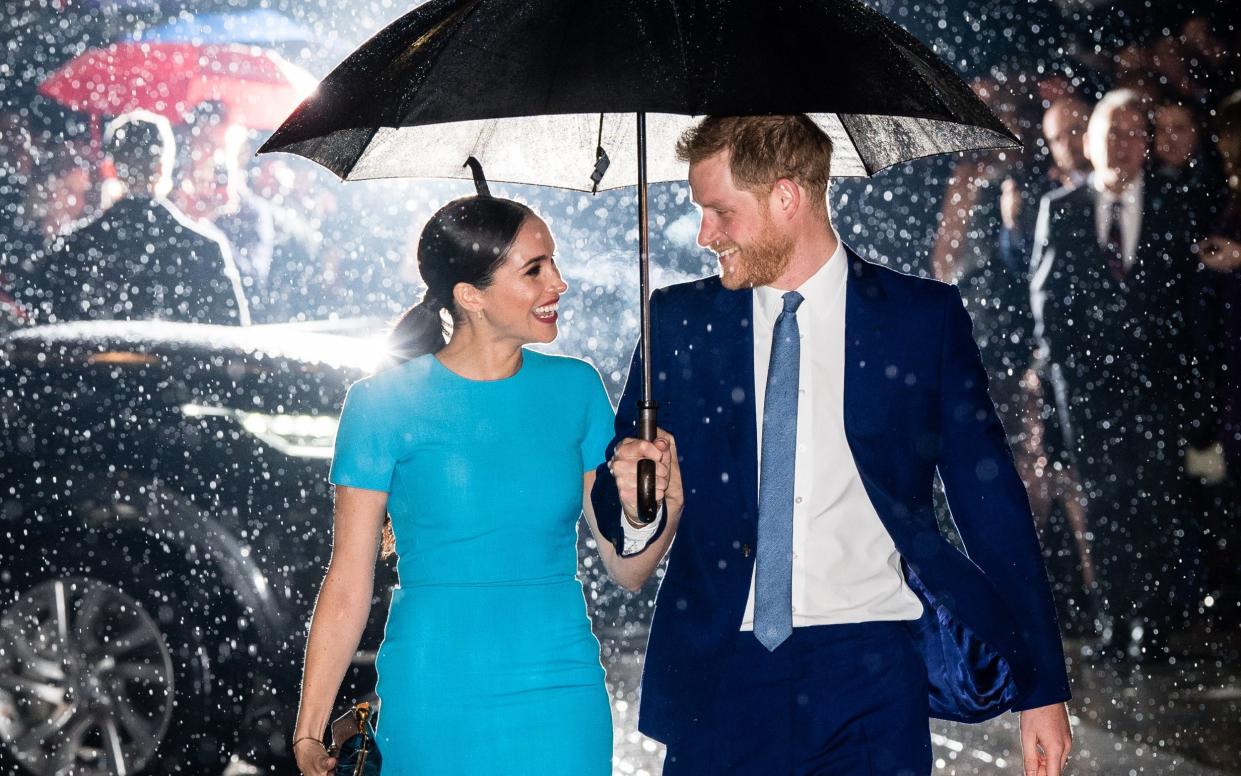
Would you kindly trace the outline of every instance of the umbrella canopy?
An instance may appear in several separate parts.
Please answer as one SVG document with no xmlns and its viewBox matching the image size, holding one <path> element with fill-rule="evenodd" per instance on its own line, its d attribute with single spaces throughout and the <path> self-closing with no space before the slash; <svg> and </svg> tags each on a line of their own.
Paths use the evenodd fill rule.
<svg viewBox="0 0 1241 776">
<path fill-rule="evenodd" d="M 311 43 L 318 37 L 313 30 L 272 9 L 255 9 L 233 13 L 208 13 L 193 15 L 168 24 L 135 32 L 131 35 L 131 40 L 153 42 L 185 42 L 201 45 L 247 44 L 267 46 L 289 43 Z"/>
<path fill-rule="evenodd" d="M 116 116 L 142 107 L 179 124 L 196 105 L 214 100 L 227 106 L 231 121 L 256 129 L 270 129 L 279 125 L 286 115 L 316 87 L 312 75 L 272 52 L 254 47 L 232 46 L 199 46 L 186 43 L 145 43 L 129 42 L 86 51 L 61 67 L 39 86 L 40 93 L 70 108 L 95 116 Z"/>
<path fill-rule="evenodd" d="M 833 176 L 865 176 L 894 164 L 932 154 L 982 148 L 1016 147 L 1020 144 L 954 72 L 905 30 L 854 0 L 452 0 L 431 0 L 387 27 L 339 65 L 261 149 L 302 154 L 348 180 L 387 177 L 470 177 L 460 164 L 469 155 L 480 160 L 491 179 L 590 190 L 598 145 L 612 161 L 599 189 L 635 185 L 639 178 L 633 113 L 648 113 L 648 181 L 681 180 L 687 171 L 672 155 L 677 136 L 700 115 L 809 113 L 834 141 Z"/>
<path fill-rule="evenodd" d="M 385 28 L 337 67 L 259 150 L 296 152 L 349 180 L 389 177 L 468 178 L 482 165 L 494 180 L 589 190 L 638 185 L 642 390 L 636 431 L 646 441 L 656 438 L 656 403 L 651 396 L 647 182 L 685 179 L 687 169 L 674 158 L 675 141 L 697 115 L 809 114 L 834 141 L 833 174 L 860 177 L 903 161 L 945 152 L 1021 145 L 949 67 L 900 27 L 853 0 L 432 0 Z M 656 517 L 654 462 L 641 460 L 638 471 L 639 516 L 647 523 Z"/>
</svg>

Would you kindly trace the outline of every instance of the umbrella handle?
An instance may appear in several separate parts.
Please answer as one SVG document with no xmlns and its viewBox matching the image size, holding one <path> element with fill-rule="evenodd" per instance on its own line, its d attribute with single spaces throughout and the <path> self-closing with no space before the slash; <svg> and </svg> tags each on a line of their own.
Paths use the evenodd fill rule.
<svg viewBox="0 0 1241 776">
<path fill-rule="evenodd" d="M 655 462 L 649 459 L 643 459 L 638 462 L 637 477 L 638 510 L 637 521 L 643 524 L 650 524 L 657 517 L 660 505 L 656 495 L 656 485 Z M 651 400 L 638 400 L 637 430 L 640 438 L 646 441 L 655 441 L 657 434 L 657 414 L 658 402 Z"/>
</svg>

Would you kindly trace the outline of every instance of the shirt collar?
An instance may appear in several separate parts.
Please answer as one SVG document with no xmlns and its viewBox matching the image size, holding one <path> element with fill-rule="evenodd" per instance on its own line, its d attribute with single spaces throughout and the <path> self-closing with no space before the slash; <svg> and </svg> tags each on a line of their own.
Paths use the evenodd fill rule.
<svg viewBox="0 0 1241 776">
<path fill-rule="evenodd" d="M 1140 201 L 1142 197 L 1144 186 L 1143 177 L 1139 176 L 1129 183 L 1129 185 L 1123 188 L 1119 195 L 1106 190 L 1102 185 L 1098 176 L 1090 175 L 1090 184 L 1099 197 L 1100 202 L 1109 205 L 1118 199 L 1127 205 L 1131 205 Z"/>
<path fill-rule="evenodd" d="M 825 309 L 836 297 L 845 284 L 848 276 L 846 251 L 838 234 L 833 230 L 837 243 L 836 249 L 828 260 L 810 277 L 795 289 L 804 298 L 803 305 L 799 310 L 813 309 Z M 768 313 L 771 320 L 775 319 L 783 309 L 783 296 L 787 291 L 764 285 L 755 287 L 754 292 L 755 304 Z"/>
</svg>

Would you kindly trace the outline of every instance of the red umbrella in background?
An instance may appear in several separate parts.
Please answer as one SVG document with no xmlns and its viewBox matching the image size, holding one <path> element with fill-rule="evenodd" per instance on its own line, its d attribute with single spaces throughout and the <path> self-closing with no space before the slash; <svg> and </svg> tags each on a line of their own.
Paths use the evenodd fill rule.
<svg viewBox="0 0 1241 776">
<path fill-rule="evenodd" d="M 266 130 L 277 128 L 292 110 L 313 91 L 317 82 L 308 72 L 268 50 L 251 46 L 150 42 L 125 42 L 86 51 L 59 68 L 38 87 L 40 93 L 70 108 L 91 115 L 93 139 L 98 148 L 100 117 L 115 116 L 137 109 L 145 109 L 167 117 L 173 124 L 184 123 L 187 114 L 203 102 L 219 102 L 227 108 L 230 123 Z"/>
</svg>

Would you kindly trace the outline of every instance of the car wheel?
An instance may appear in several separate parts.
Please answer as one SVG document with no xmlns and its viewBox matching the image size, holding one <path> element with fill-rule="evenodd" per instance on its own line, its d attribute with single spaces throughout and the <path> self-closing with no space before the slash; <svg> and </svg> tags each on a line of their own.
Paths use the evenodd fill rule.
<svg viewBox="0 0 1241 776">
<path fill-rule="evenodd" d="M 25 592 L 0 618 L 0 692 L 7 713 L 0 720 L 0 734 L 13 758 L 33 773 L 74 773 L 83 775 L 139 773 L 152 763 L 169 730 L 176 692 L 172 655 L 158 625 L 143 605 L 114 585 L 87 577 L 67 577 L 46 581 Z"/>
<path fill-rule="evenodd" d="M 0 614 L 0 764 L 21 766 L 22 771 L 37 776 L 70 773 L 80 776 L 123 774 L 175 774 L 219 776 L 235 743 L 237 716 L 229 714 L 240 699 L 218 656 L 220 642 L 229 640 L 220 625 L 231 618 L 222 612 L 229 602 L 203 599 L 204 569 L 191 581 L 185 573 L 185 557 L 155 537 L 93 526 L 67 529 L 55 547 L 24 554 L 37 562 L 20 564 L 4 582 L 19 594 L 5 593 Z"/>
</svg>

